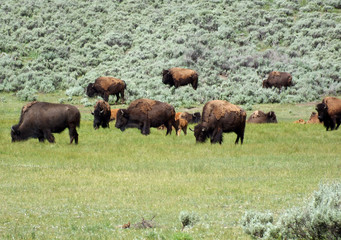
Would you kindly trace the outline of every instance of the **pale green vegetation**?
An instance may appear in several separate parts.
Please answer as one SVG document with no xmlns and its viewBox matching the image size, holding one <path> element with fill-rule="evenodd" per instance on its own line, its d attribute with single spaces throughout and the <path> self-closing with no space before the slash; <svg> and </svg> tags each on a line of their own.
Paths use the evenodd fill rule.
<svg viewBox="0 0 341 240">
<path fill-rule="evenodd" d="M 322 125 L 303 125 L 291 123 L 299 118 L 307 120 L 314 109 L 314 104 L 293 105 L 289 104 L 257 105 L 255 110 L 274 110 L 277 114 L 279 124 L 247 125 L 244 144 L 234 146 L 235 134 L 224 134 L 224 141 L 222 145 L 196 144 L 192 131 L 186 136 L 176 137 L 174 131 L 171 136 L 166 136 L 164 131 L 152 129 L 150 136 L 143 136 L 137 129 L 131 129 L 121 132 L 111 123 L 110 129 L 100 129 L 96 131 L 92 128 L 91 107 L 78 106 L 82 115 L 79 131 L 79 145 L 68 145 L 69 139 L 67 130 L 60 134 L 55 134 L 56 144 L 40 143 L 35 138 L 24 142 L 11 143 L 10 127 L 18 122 L 21 108 L 24 103 L 17 100 L 15 96 L 1 93 L 0 111 L 0 239 L 7 239 L 250 239 L 244 232 L 239 222 L 247 210 L 263 212 L 272 211 L 275 217 L 286 209 L 299 205 L 317 189 L 320 183 L 327 183 L 340 180 L 341 173 L 340 148 L 340 130 L 327 132 Z M 155 214 L 156 229 L 122 229 L 118 227 L 129 222 L 133 224 L 140 222 L 142 218 L 151 219 Z M 179 218 L 181 212 L 195 213 L 200 220 L 192 226 L 185 227 L 182 233 L 182 224 Z M 39 95 L 39 99 L 57 103 L 64 93 Z M 73 101 L 78 102 L 82 97 L 74 97 Z"/>
<path fill-rule="evenodd" d="M 32 100 L 37 93 L 48 93 L 63 89 L 69 95 L 83 95 L 85 86 L 100 76 L 108 75 L 120 78 L 126 81 L 128 90 L 126 94 L 128 101 L 143 97 L 169 102 L 175 106 L 196 106 L 212 99 L 224 99 L 236 104 L 291 103 L 314 101 L 325 95 L 341 95 L 341 61 L 340 57 L 341 41 L 340 0 L 254 0 L 216 0 L 212 1 L 200 0 L 143 0 L 139 1 L 131 0 L 116 1 L 102 0 L 85 1 L 79 0 L 68 1 L 64 0 L 9 0 L 1 2 L 0 11 L 0 91 L 10 92 L 15 90 L 20 100 Z M 161 81 L 161 71 L 174 66 L 192 68 L 199 73 L 199 86 L 196 92 L 190 87 L 185 87 L 175 90 L 163 85 Z M 262 88 L 262 81 L 273 70 L 290 72 L 293 76 L 294 87 L 280 92 Z"/>
</svg>

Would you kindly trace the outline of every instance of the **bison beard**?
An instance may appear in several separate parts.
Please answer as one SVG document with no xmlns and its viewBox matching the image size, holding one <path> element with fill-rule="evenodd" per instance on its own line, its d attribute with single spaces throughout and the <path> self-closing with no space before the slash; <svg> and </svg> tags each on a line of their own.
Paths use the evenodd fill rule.
<svg viewBox="0 0 341 240">
<path fill-rule="evenodd" d="M 55 143 L 55 139 L 52 133 L 58 133 L 62 132 L 65 128 L 69 128 L 70 144 L 75 140 L 75 144 L 78 144 L 78 134 L 75 127 L 79 127 L 80 123 L 80 114 L 79 110 L 75 107 L 71 105 L 63 104 L 56 104 L 44 102 L 35 102 L 25 105 L 22 109 L 19 124 L 12 126 L 11 132 L 12 142 L 26 140 L 30 138 L 38 138 L 39 141 L 42 142 L 46 139 L 51 143 Z"/>
</svg>

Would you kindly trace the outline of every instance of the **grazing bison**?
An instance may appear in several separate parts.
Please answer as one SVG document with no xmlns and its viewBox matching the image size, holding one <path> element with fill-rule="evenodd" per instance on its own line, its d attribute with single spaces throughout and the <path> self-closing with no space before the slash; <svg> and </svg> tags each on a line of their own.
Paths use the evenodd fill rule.
<svg viewBox="0 0 341 240">
<path fill-rule="evenodd" d="M 30 138 L 38 138 L 39 142 L 44 142 L 45 138 L 51 143 L 55 143 L 55 138 L 52 133 L 61 133 L 65 128 L 69 128 L 70 144 L 75 140 L 75 144 L 78 144 L 78 134 L 76 128 L 80 126 L 80 118 L 81 116 L 79 110 L 74 106 L 66 104 L 58 104 L 43 102 L 35 102 L 37 101 L 26 104 L 22 109 L 19 124 L 12 126 L 11 132 L 12 142 L 26 140 Z"/>
<path fill-rule="evenodd" d="M 275 113 L 272 111 L 271 111 L 267 113 L 262 112 L 257 110 L 258 111 L 253 112 L 247 121 L 247 123 L 277 123 L 277 119 Z"/>
<path fill-rule="evenodd" d="M 319 119 L 318 118 L 318 114 L 316 112 L 312 112 L 310 117 L 308 121 L 306 122 L 309 124 L 313 124 L 320 123 Z"/>
<path fill-rule="evenodd" d="M 110 121 L 116 120 L 116 116 L 119 109 L 111 109 L 111 112 Z"/>
<path fill-rule="evenodd" d="M 318 119 L 322 122 L 323 122 L 326 128 L 327 132 L 329 128 L 332 130 L 337 130 L 341 122 L 341 99 L 340 99 L 333 97 L 327 97 L 323 99 L 322 103 L 320 103 L 316 105 L 316 109 L 318 113 Z M 336 124 L 336 129 L 335 127 Z"/>
<path fill-rule="evenodd" d="M 128 127 L 135 127 L 141 130 L 142 135 L 150 135 L 150 127 L 158 127 L 164 124 L 167 129 L 166 135 L 171 134 L 173 126 L 178 130 L 175 124 L 175 112 L 174 107 L 167 103 L 149 99 L 138 99 L 130 103 L 128 109 L 121 109 L 117 112 L 116 121 L 115 127 L 123 131 Z"/>
<path fill-rule="evenodd" d="M 237 134 L 237 138 L 234 144 L 238 144 L 239 138 L 242 145 L 243 143 L 244 135 L 246 120 L 246 112 L 238 106 L 232 104 L 226 101 L 220 100 L 214 100 L 206 103 L 203 108 L 202 117 L 201 123 L 195 126 L 194 130 L 194 134 L 197 142 L 205 142 L 207 138 L 210 138 L 211 143 L 215 143 L 219 142 L 221 144 L 223 140 L 223 133 L 235 132 Z"/>
<path fill-rule="evenodd" d="M 275 87 L 281 89 L 282 87 L 286 87 L 285 88 L 293 85 L 292 81 L 292 77 L 291 74 L 284 72 L 273 71 L 272 73 L 271 71 L 267 79 L 263 81 L 263 88 L 268 88 Z"/>
<path fill-rule="evenodd" d="M 124 102 L 124 91 L 126 88 L 126 83 L 122 80 L 112 77 L 103 76 L 96 79 L 94 83 L 90 83 L 87 88 L 87 94 L 89 97 L 93 97 L 97 95 L 101 96 L 104 100 L 108 102 L 109 96 L 110 95 L 116 95 L 116 99 L 117 98 L 115 103 L 117 103 L 119 99 L 119 95 L 121 95 L 122 101 L 123 104 Z"/>
<path fill-rule="evenodd" d="M 163 78 L 162 82 L 171 86 L 175 86 L 175 88 L 189 84 L 191 84 L 194 90 L 196 90 L 198 85 L 198 75 L 196 71 L 189 69 L 180 68 L 174 67 L 176 68 L 171 68 L 167 70 L 163 70 Z"/>
<path fill-rule="evenodd" d="M 95 130 L 99 128 L 101 126 L 104 128 L 109 128 L 109 123 L 111 115 L 110 105 L 106 102 L 102 100 L 98 100 L 100 101 L 97 101 L 94 107 L 94 112 L 91 112 L 92 116 L 93 114 L 94 116 L 93 126 Z"/>
</svg>

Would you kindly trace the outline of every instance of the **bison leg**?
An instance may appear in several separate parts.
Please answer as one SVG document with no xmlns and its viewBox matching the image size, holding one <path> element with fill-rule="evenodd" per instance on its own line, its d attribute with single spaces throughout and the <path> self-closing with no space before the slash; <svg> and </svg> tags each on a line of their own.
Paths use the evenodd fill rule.
<svg viewBox="0 0 341 240">
<path fill-rule="evenodd" d="M 143 135 L 149 135 L 150 133 L 150 123 L 147 119 L 145 122 L 144 120 L 143 126 L 141 132 Z M 168 130 L 167 131 L 168 133 Z"/>
<path fill-rule="evenodd" d="M 124 104 L 125 103 L 124 94 L 124 90 L 122 90 L 121 93 L 121 103 Z"/>
<path fill-rule="evenodd" d="M 236 135 L 237 133 L 237 137 L 235 143 L 236 144 L 238 144 L 240 138 L 241 145 L 242 143 L 243 145 L 244 133 L 245 132 L 237 132 Z"/>
<path fill-rule="evenodd" d="M 218 128 L 214 130 L 212 134 L 211 141 L 212 144 L 219 142 L 219 144 L 221 144 L 223 140 L 222 136 L 223 132 L 221 128 Z"/>
<path fill-rule="evenodd" d="M 101 97 L 105 100 L 104 101 L 108 102 L 109 98 L 109 94 L 106 92 L 104 92 Z"/>
<path fill-rule="evenodd" d="M 70 144 L 72 144 L 73 140 L 75 140 L 75 144 L 78 144 L 78 134 L 76 128 L 77 127 L 71 127 L 69 128 Z"/>
<path fill-rule="evenodd" d="M 116 105 L 119 100 L 119 93 L 114 94 L 116 95 L 116 99 L 115 103 Z"/>
<path fill-rule="evenodd" d="M 39 142 L 44 142 L 45 140 L 45 138 L 43 137 L 38 137 Z"/>
<path fill-rule="evenodd" d="M 51 132 L 50 130 L 46 130 L 45 132 L 44 130 L 44 138 L 48 140 L 50 143 L 54 143 L 55 142 L 55 138 Z"/>
</svg>

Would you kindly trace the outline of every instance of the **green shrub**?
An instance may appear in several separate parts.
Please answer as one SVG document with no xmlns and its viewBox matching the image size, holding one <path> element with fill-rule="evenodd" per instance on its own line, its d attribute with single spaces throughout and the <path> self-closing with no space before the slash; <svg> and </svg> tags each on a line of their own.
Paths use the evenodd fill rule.
<svg viewBox="0 0 341 240">
<path fill-rule="evenodd" d="M 321 185 L 318 191 L 314 192 L 310 202 L 306 202 L 302 207 L 295 207 L 287 211 L 280 215 L 277 223 L 273 223 L 273 218 L 271 213 L 250 212 L 246 212 L 241 221 L 241 224 L 245 233 L 250 235 L 255 238 L 268 239 L 341 239 L 341 183 L 334 183 Z"/>
</svg>

